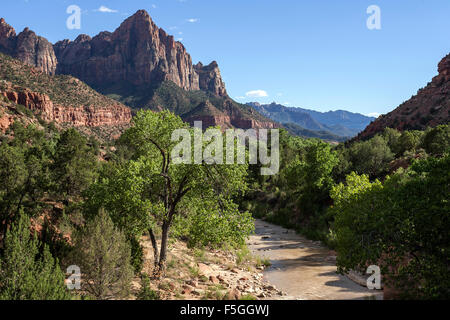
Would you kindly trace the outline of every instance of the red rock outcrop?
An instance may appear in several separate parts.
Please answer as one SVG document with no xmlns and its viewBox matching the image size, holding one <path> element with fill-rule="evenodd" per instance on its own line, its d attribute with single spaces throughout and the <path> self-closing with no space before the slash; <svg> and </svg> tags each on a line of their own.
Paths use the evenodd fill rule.
<svg viewBox="0 0 450 320">
<path fill-rule="evenodd" d="M 387 114 L 380 117 L 369 125 L 363 132 L 358 135 L 357 139 L 364 139 L 369 138 L 382 131 L 387 127 L 394 128 L 400 130 L 422 130 L 426 128 L 448 123 L 450 119 L 450 53 L 438 63 L 438 75 L 424 88 L 419 90 L 417 94 L 394 110 Z"/>
<path fill-rule="evenodd" d="M 8 128 L 14 123 L 14 119 L 11 115 L 4 113 L 5 114 L 0 114 L 0 132 L 5 133 Z"/>
<path fill-rule="evenodd" d="M 0 51 L 38 68 L 49 74 L 65 74 L 74 76 L 94 87 L 101 87 L 106 84 L 127 83 L 137 86 L 145 84 L 159 83 L 163 81 L 171 81 L 185 90 L 202 90 L 211 92 L 219 96 L 226 96 L 226 90 L 216 61 L 205 67 L 200 63 L 194 67 L 191 56 L 187 53 L 186 48 L 154 23 L 148 13 L 144 10 L 140 10 L 127 19 L 113 33 L 104 31 L 92 38 L 87 35 L 79 35 L 75 41 L 66 40 L 60 41 L 53 46 L 44 38 L 38 36 L 32 31 L 27 28 L 17 36 L 13 28 L 7 24 L 3 18 L 0 21 Z"/>
<path fill-rule="evenodd" d="M 14 29 L 6 23 L 3 17 L 0 21 L 0 52 L 10 55 L 30 65 L 34 66 L 48 74 L 55 74 L 57 65 L 57 61 L 52 44 L 42 37 L 38 36 L 32 31 L 27 28 L 17 35 Z"/>
<path fill-rule="evenodd" d="M 63 74 L 70 74 L 95 87 L 101 87 L 106 84 L 117 83 L 129 83 L 136 86 L 152 83 L 159 83 L 163 81 L 171 81 L 185 90 L 202 90 L 209 91 L 221 96 L 227 94 L 216 62 L 203 69 L 203 67 L 195 68 L 192 63 L 192 59 L 183 45 L 157 26 L 146 11 L 140 10 L 122 23 L 120 27 L 113 32 L 103 32 L 91 39 L 88 35 L 81 35 L 74 41 L 64 40 L 55 44 L 54 49 L 59 62 L 57 72 Z"/>
<path fill-rule="evenodd" d="M 216 61 L 213 61 L 209 66 L 205 66 L 200 62 L 194 66 L 195 71 L 199 74 L 199 87 L 203 90 L 211 92 L 219 96 L 227 96 L 225 85 L 222 79 L 218 65 Z"/>
<path fill-rule="evenodd" d="M 48 95 L 32 92 L 28 90 L 24 90 L 19 92 L 15 91 L 9 91 L 1 92 L 0 95 L 6 97 L 10 101 L 22 105 L 26 107 L 34 112 L 39 113 L 42 119 L 49 122 L 54 121 L 61 124 L 66 123 L 76 127 L 82 126 L 91 127 L 125 125 L 131 121 L 131 109 L 120 105 L 107 107 L 96 107 L 92 106 L 74 107 L 61 106 L 53 103 Z"/>
</svg>

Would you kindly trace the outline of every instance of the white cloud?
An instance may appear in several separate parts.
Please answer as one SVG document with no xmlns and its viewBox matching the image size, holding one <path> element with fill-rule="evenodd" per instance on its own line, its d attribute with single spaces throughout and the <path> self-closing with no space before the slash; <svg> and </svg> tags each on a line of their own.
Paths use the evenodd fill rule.
<svg viewBox="0 0 450 320">
<path fill-rule="evenodd" d="M 103 6 L 101 6 L 95 11 L 106 13 L 114 13 L 118 12 L 118 10 L 114 10 L 102 5 Z"/>
<path fill-rule="evenodd" d="M 153 3 L 151 7 L 154 9 L 156 9 L 158 7 L 154 4 Z"/>
<path fill-rule="evenodd" d="M 190 23 L 195 23 L 199 21 L 199 19 L 195 18 L 192 18 L 185 20 Z"/>
<path fill-rule="evenodd" d="M 371 113 L 367 114 L 367 116 L 372 117 L 378 118 L 381 114 L 376 112 Z"/>
<path fill-rule="evenodd" d="M 262 90 L 254 90 L 246 93 L 246 96 L 252 98 L 257 98 L 268 97 L 268 95 L 266 91 Z"/>
</svg>

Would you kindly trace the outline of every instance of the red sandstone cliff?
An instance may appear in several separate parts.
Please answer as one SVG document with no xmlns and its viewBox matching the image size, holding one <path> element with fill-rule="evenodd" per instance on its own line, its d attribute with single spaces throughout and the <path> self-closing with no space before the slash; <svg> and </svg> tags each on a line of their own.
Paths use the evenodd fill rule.
<svg viewBox="0 0 450 320">
<path fill-rule="evenodd" d="M 88 128 L 99 127 L 108 127 L 110 132 L 114 131 L 112 127 L 120 128 L 129 125 L 132 116 L 131 109 L 118 102 L 100 94 L 76 78 L 65 76 L 53 76 L 11 57 L 0 53 L 0 100 L 2 108 L 1 127 L 3 132 L 17 117 L 13 116 L 21 113 L 21 118 L 28 117 L 27 121 L 36 118 L 28 113 L 23 114 L 20 105 L 30 110 L 42 120 L 66 126 L 84 127 Z"/>
<path fill-rule="evenodd" d="M 146 11 L 140 10 L 121 24 L 113 33 L 103 32 L 91 39 L 88 35 L 81 35 L 73 42 L 66 40 L 55 43 L 54 49 L 59 62 L 57 72 L 63 74 L 70 74 L 95 87 L 100 87 L 106 84 L 115 83 L 130 83 L 137 86 L 150 83 L 159 83 L 163 81 L 171 81 L 185 90 L 202 90 L 212 92 L 220 96 L 226 95 L 225 86 L 220 76 L 217 64 L 213 64 L 207 67 L 194 67 L 190 56 L 183 45 L 157 26 Z"/>
<path fill-rule="evenodd" d="M 48 122 L 55 122 L 61 124 L 69 124 L 76 127 L 82 126 L 91 127 L 107 126 L 126 125 L 131 121 L 131 110 L 125 106 L 113 105 L 106 107 L 82 106 L 70 107 L 54 104 L 51 100 L 48 95 L 37 93 L 25 89 L 21 91 L 8 91 L 0 92 L 0 94 L 13 103 L 22 105 L 39 114 L 42 119 Z"/>
<path fill-rule="evenodd" d="M 10 55 L 30 65 L 34 66 L 48 74 L 55 74 L 57 65 L 57 61 L 52 44 L 42 37 L 38 36 L 32 31 L 27 28 L 17 35 L 14 29 L 6 23 L 3 17 L 0 21 L 0 52 Z"/>
</svg>

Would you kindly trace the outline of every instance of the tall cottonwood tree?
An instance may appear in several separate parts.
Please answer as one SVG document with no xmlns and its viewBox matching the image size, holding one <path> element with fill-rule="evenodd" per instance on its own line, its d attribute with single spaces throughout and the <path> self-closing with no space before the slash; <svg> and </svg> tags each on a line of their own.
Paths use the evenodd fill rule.
<svg viewBox="0 0 450 320">
<path fill-rule="evenodd" d="M 177 116 L 167 111 L 156 113 L 148 111 L 141 111 L 133 118 L 132 127 L 125 132 L 121 139 L 121 143 L 126 145 L 131 153 L 130 160 L 125 163 L 118 164 L 114 170 L 115 174 L 109 178 L 105 177 L 93 189 L 90 202 L 103 203 L 112 216 L 113 220 L 124 228 L 131 228 L 123 223 L 127 221 L 134 221 L 131 232 L 138 232 L 145 228 L 150 232 L 155 258 L 155 274 L 160 275 L 164 273 L 168 247 L 168 237 L 176 217 L 186 215 L 200 208 L 211 210 L 223 216 L 231 215 L 235 216 L 240 214 L 236 206 L 232 205 L 232 199 L 238 192 L 246 189 L 245 177 L 247 172 L 248 165 L 223 165 L 200 163 L 202 164 L 176 164 L 172 162 L 171 156 L 172 152 L 179 141 L 172 141 L 172 133 L 177 129 L 186 129 L 192 137 L 194 131 Z M 235 227 L 239 230 L 242 226 L 242 238 L 250 233 L 248 215 L 242 213 L 242 224 Z M 162 235 L 160 248 L 158 248 L 154 231 L 155 226 L 160 226 Z M 120 200 L 125 197 L 130 201 L 126 204 Z"/>
</svg>

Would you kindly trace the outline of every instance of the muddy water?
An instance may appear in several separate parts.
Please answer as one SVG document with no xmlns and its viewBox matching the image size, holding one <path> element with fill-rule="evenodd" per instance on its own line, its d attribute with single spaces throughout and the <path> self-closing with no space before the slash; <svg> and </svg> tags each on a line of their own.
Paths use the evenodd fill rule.
<svg viewBox="0 0 450 320">
<path fill-rule="evenodd" d="M 336 300 L 359 299 L 382 299 L 382 292 L 369 290 L 346 277 L 336 273 L 336 257 L 334 252 L 326 248 L 318 242 L 311 241 L 298 235 L 295 232 L 257 219 L 256 224 L 256 234 L 251 237 L 248 243 L 253 254 L 270 259 L 272 265 L 264 271 L 264 278 L 270 283 L 287 294 L 283 299 L 314 300 Z"/>
</svg>

